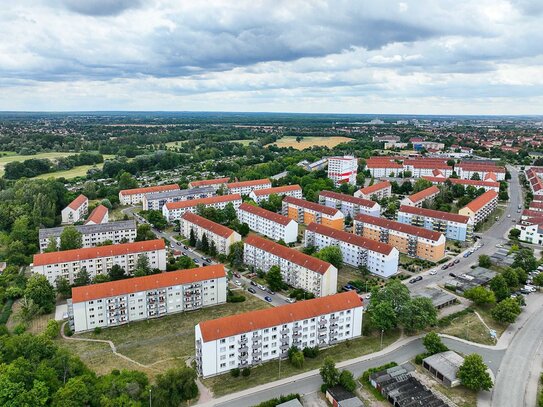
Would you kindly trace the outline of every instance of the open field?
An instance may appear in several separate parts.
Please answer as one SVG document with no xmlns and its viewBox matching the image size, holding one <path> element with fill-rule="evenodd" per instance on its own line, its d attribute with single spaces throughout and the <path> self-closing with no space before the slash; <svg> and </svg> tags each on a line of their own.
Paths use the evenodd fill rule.
<svg viewBox="0 0 543 407">
<path fill-rule="evenodd" d="M 234 378 L 229 373 L 202 380 L 203 383 L 212 390 L 215 396 L 220 396 L 263 384 L 311 370 L 318 369 L 322 364 L 325 357 L 329 356 L 333 358 L 336 363 L 348 359 L 354 358 L 378 351 L 380 350 L 380 335 L 376 333 L 374 335 L 344 342 L 332 347 L 320 351 L 318 356 L 314 359 L 306 358 L 303 367 L 299 369 L 294 367 L 286 359 L 280 362 L 277 360 L 266 363 L 251 369 L 251 373 L 249 377 L 242 377 Z M 383 344 L 383 348 L 396 341 L 400 335 L 399 331 L 392 331 L 384 335 Z"/>
<path fill-rule="evenodd" d="M 78 166 L 68 170 L 48 173 L 42 174 L 33 178 L 36 179 L 63 178 L 69 179 L 81 176 L 86 176 L 88 170 L 92 168 L 96 168 L 101 169 L 104 164 L 99 164 L 95 165 L 88 165 Z"/>
<path fill-rule="evenodd" d="M 340 136 L 324 137 L 305 137 L 299 142 L 296 141 L 296 137 L 292 136 L 288 136 L 277 140 L 274 144 L 281 148 L 293 147 L 294 149 L 301 150 L 315 146 L 320 146 L 332 148 L 339 144 L 348 142 L 354 139 Z"/>
<path fill-rule="evenodd" d="M 180 140 L 182 141 L 177 141 L 169 142 L 165 144 L 167 149 L 175 148 L 181 145 L 181 144 L 187 142 L 184 140 Z"/>
<path fill-rule="evenodd" d="M 234 142 L 239 143 L 245 146 L 246 146 L 253 142 L 258 141 L 254 139 L 247 139 L 249 140 L 243 139 L 239 140 L 230 140 L 230 142 Z"/>
<path fill-rule="evenodd" d="M 172 363 L 182 362 L 194 354 L 194 328 L 197 322 L 269 307 L 268 304 L 250 295 L 246 295 L 246 301 L 241 303 L 228 303 L 191 312 L 181 313 L 150 320 L 137 322 L 117 327 L 104 329 L 99 335 L 92 332 L 77 335 L 73 337 L 107 340 L 113 341 L 118 352 L 145 365 L 153 364 L 154 370 L 160 373 L 170 367 Z M 110 348 L 106 344 L 98 346 L 94 343 L 68 340 L 59 340 L 61 345 L 79 355 L 86 364 L 94 371 L 100 372 L 118 368 L 117 362 L 119 358 L 112 355 Z M 137 365 L 133 365 L 129 368 L 145 370 Z"/>
<path fill-rule="evenodd" d="M 451 324 L 438 330 L 441 333 L 450 335 L 470 341 L 487 345 L 493 345 L 495 344 L 494 340 L 490 337 L 488 329 L 485 326 L 480 320 L 475 313 L 470 313 L 468 314 L 459 316 L 452 321 Z M 495 328 L 494 324 L 489 324 L 490 321 L 483 317 L 485 321 L 491 328 Z M 504 330 L 501 329 L 497 330 L 499 335 Z"/>
<path fill-rule="evenodd" d="M 34 155 L 18 155 L 13 152 L 0 152 L 0 172 L 0 176 L 3 175 L 4 170 L 4 166 L 8 163 L 18 161 L 22 161 L 30 159 L 41 159 L 45 158 L 52 159 L 69 156 L 69 155 L 73 155 L 76 153 L 59 152 L 41 153 Z M 6 155 L 1 155 L 2 154 L 8 154 Z"/>
<path fill-rule="evenodd" d="M 49 314 L 40 315 L 36 317 L 28 324 L 25 331 L 34 334 L 39 334 L 43 332 L 47 326 L 47 324 L 50 319 L 54 319 L 55 313 L 53 312 Z M 13 303 L 12 312 L 6 324 L 7 328 L 10 330 L 12 330 L 21 322 L 19 316 L 22 307 L 21 300 L 19 299 Z"/>
</svg>

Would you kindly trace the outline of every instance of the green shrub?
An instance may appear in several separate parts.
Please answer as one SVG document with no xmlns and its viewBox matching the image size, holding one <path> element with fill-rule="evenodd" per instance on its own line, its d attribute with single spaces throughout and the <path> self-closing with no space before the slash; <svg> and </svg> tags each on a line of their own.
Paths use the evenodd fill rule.
<svg viewBox="0 0 543 407">
<path fill-rule="evenodd" d="M 245 367 L 241 372 L 241 374 L 243 377 L 247 377 L 250 376 L 251 372 L 250 368 L 249 367 Z"/>
<path fill-rule="evenodd" d="M 239 368 L 235 368 L 230 370 L 230 373 L 232 377 L 239 377 L 240 375 L 240 370 Z"/>
<path fill-rule="evenodd" d="M 303 350 L 304 357 L 311 358 L 315 358 L 318 356 L 319 352 L 319 348 L 315 346 L 316 347 L 305 347 Z"/>
<path fill-rule="evenodd" d="M 291 400 L 296 399 L 300 400 L 301 398 L 299 394 L 290 394 L 285 396 L 281 395 L 280 397 L 276 398 L 266 401 L 254 406 L 255 407 L 275 407 L 280 404 L 287 402 Z"/>
<path fill-rule="evenodd" d="M 94 334 L 98 335 L 102 332 L 102 328 L 100 327 L 95 327 L 94 330 Z"/>
</svg>

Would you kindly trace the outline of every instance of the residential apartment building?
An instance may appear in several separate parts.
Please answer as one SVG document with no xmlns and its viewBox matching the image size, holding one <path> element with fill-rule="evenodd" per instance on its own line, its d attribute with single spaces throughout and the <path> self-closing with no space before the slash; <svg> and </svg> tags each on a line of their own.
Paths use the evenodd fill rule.
<svg viewBox="0 0 543 407">
<path fill-rule="evenodd" d="M 166 270 L 166 255 L 165 244 L 162 239 L 95 247 L 45 253 L 34 255 L 32 267 L 33 273 L 44 275 L 53 286 L 57 278 L 64 276 L 72 285 L 77 274 L 81 269 L 85 268 L 91 278 L 99 274 L 106 274 L 116 264 L 123 268 L 128 274 L 132 273 L 136 265 L 139 256 L 143 255 L 148 258 L 150 267 L 162 270 Z"/>
<path fill-rule="evenodd" d="M 355 267 L 362 266 L 367 267 L 370 272 L 380 277 L 386 278 L 395 274 L 398 268 L 399 254 L 398 250 L 389 244 L 374 241 L 361 236 L 314 223 L 306 227 L 304 243 L 306 247 L 310 246 L 314 246 L 319 250 L 325 247 L 332 246 L 339 247 L 342 253 L 344 263 Z"/>
<path fill-rule="evenodd" d="M 166 191 L 179 190 L 179 185 L 175 184 L 171 184 L 167 185 L 154 186 L 139 188 L 124 190 L 119 191 L 119 200 L 122 205 L 136 205 L 142 203 L 144 195 L 146 195 L 164 192 Z"/>
<path fill-rule="evenodd" d="M 75 332 L 80 332 L 92 330 L 98 327 L 106 328 L 134 322 L 225 303 L 227 291 L 227 282 L 225 269 L 223 265 L 219 264 L 206 267 L 177 271 L 77 287 L 72 289 L 72 297 L 68 304 L 70 328 Z"/>
<path fill-rule="evenodd" d="M 411 178 L 418 178 L 424 176 L 432 176 L 434 171 L 438 171 L 447 177 L 451 176 L 453 172 L 453 168 L 447 165 L 447 159 L 437 158 L 408 158 L 401 156 L 377 156 L 366 159 L 366 168 L 374 178 L 391 177 L 396 177 L 408 170 L 411 174 Z"/>
<path fill-rule="evenodd" d="M 515 227 L 516 229 L 520 230 L 519 240 L 533 244 L 542 245 L 543 243 L 543 212 L 538 216 L 525 217 L 519 220 Z"/>
<path fill-rule="evenodd" d="M 344 216 L 350 215 L 352 218 L 359 213 L 362 213 L 373 216 L 380 216 L 381 207 L 377 202 L 363 198 L 359 198 L 349 195 L 338 193 L 331 191 L 321 191 L 319 194 L 319 203 L 322 205 L 340 210 Z"/>
<path fill-rule="evenodd" d="M 434 185 L 430 187 L 409 196 L 408 196 L 401 200 L 401 205 L 412 206 L 421 208 L 424 202 L 429 201 L 435 198 L 440 192 L 439 188 Z"/>
<path fill-rule="evenodd" d="M 445 234 L 446 239 L 462 241 L 467 241 L 473 239 L 473 232 L 474 224 L 472 219 L 468 216 L 461 215 L 452 213 L 422 208 L 402 205 L 397 214 L 397 219 L 399 222 L 431 230 Z"/>
<path fill-rule="evenodd" d="M 76 198 L 65 208 L 61 211 L 62 223 L 66 224 L 71 223 L 75 223 L 84 219 L 88 213 L 88 198 L 81 194 Z"/>
<path fill-rule="evenodd" d="M 144 194 L 142 201 L 143 210 L 162 210 L 162 207 L 167 203 L 179 202 L 198 199 L 206 198 L 214 196 L 216 191 L 213 187 L 210 186 L 206 187 L 202 187 L 180 190 L 180 189 L 155 193 L 149 194 Z"/>
<path fill-rule="evenodd" d="M 380 200 L 384 198 L 392 195 L 392 188 L 390 182 L 386 181 L 382 181 L 384 182 L 379 182 L 373 185 L 363 188 L 355 192 L 354 195 L 356 197 L 371 200 L 372 198 Z"/>
<path fill-rule="evenodd" d="M 488 173 L 494 173 L 496 177 L 496 181 L 501 181 L 505 180 L 506 169 L 504 167 L 500 167 L 492 163 L 463 162 L 456 165 L 455 168 L 457 175 L 462 179 L 471 179 L 477 173 L 480 180 L 484 180 L 487 176 Z"/>
<path fill-rule="evenodd" d="M 534 196 L 534 197 L 543 196 L 543 182 L 542 178 L 543 174 L 543 167 L 531 167 L 525 170 L 526 179 L 527 179 L 530 185 L 531 190 Z"/>
<path fill-rule="evenodd" d="M 498 193 L 492 190 L 484 193 L 469 203 L 463 208 L 459 210 L 459 214 L 462 215 L 469 216 L 474 222 L 475 226 L 489 217 L 492 212 L 496 209 L 498 200 Z"/>
<path fill-rule="evenodd" d="M 275 187 L 264 189 L 252 191 L 249 195 L 249 197 L 259 204 L 263 201 L 268 200 L 270 196 L 274 194 L 280 196 L 291 196 L 297 198 L 302 198 L 302 188 L 298 185 L 284 185 L 286 186 Z"/>
<path fill-rule="evenodd" d="M 493 190 L 499 192 L 500 182 L 478 180 L 464 179 L 455 178 L 433 177 L 425 176 L 421 177 L 431 182 L 435 185 L 440 185 L 449 182 L 453 185 L 462 185 L 466 188 L 472 186 L 478 189 L 482 188 L 486 191 Z"/>
<path fill-rule="evenodd" d="M 289 348 L 295 346 L 301 349 L 308 347 L 326 347 L 343 341 L 361 337 L 362 331 L 363 303 L 355 292 L 347 292 L 266 309 L 253 311 L 212 320 L 200 322 L 195 328 L 196 365 L 199 376 L 207 377 L 229 372 L 232 368 L 241 368 L 257 365 L 271 360 L 287 357 Z"/>
<path fill-rule="evenodd" d="M 357 215 L 354 219 L 354 225 L 353 230 L 356 234 L 372 240 L 389 244 L 396 248 L 398 251 L 412 257 L 416 257 L 434 262 L 438 261 L 444 257 L 446 241 L 445 236 L 441 233 L 423 228 L 381 218 L 372 217 L 367 215 Z"/>
<path fill-rule="evenodd" d="M 312 163 L 306 160 L 303 160 L 296 165 L 300 166 L 306 170 L 311 172 L 325 169 L 328 164 L 328 158 L 325 157 Z"/>
<path fill-rule="evenodd" d="M 232 194 L 228 195 L 216 196 L 205 198 L 196 199 L 185 201 L 173 202 L 164 204 L 162 208 L 163 216 L 170 222 L 180 219 L 183 214 L 187 212 L 196 212 L 199 205 L 206 207 L 212 207 L 218 209 L 224 209 L 228 203 L 233 203 L 234 209 L 238 209 L 242 202 L 241 195 L 237 194 Z"/>
<path fill-rule="evenodd" d="M 403 164 L 396 161 L 384 157 L 382 158 L 372 157 L 366 161 L 366 169 L 370 172 L 371 176 L 375 178 L 390 177 L 397 177 L 404 172 Z"/>
<path fill-rule="evenodd" d="M 284 282 L 293 287 L 302 289 L 313 294 L 317 297 L 331 295 L 337 293 L 337 268 L 329 263 L 303 253 L 297 250 L 283 246 L 270 240 L 254 235 L 249 235 L 244 242 L 244 263 L 252 267 L 256 270 L 261 270 L 267 273 L 272 266 L 279 266 Z"/>
<path fill-rule="evenodd" d="M 419 178 L 425 176 L 432 176 L 434 171 L 434 170 L 438 170 L 446 177 L 452 176 L 453 172 L 453 167 L 447 165 L 447 161 L 442 159 L 427 159 L 415 159 L 405 160 L 403 164 L 405 171 L 411 171 L 411 178 Z"/>
<path fill-rule="evenodd" d="M 244 202 L 239 207 L 237 212 L 239 221 L 248 225 L 250 229 L 274 240 L 282 240 L 286 243 L 292 243 L 297 241 L 298 231 L 298 223 L 287 217 Z"/>
<path fill-rule="evenodd" d="M 96 225 L 106 223 L 110 222 L 109 221 L 109 215 L 108 208 L 103 205 L 98 205 L 91 213 L 85 222 L 86 225 Z"/>
<path fill-rule="evenodd" d="M 289 218 L 295 220 L 299 223 L 307 225 L 314 222 L 315 223 L 322 224 L 342 231 L 344 227 L 344 215 L 340 210 L 298 198 L 290 197 L 283 198 L 282 207 L 282 213 Z"/>
<path fill-rule="evenodd" d="M 353 185 L 356 185 L 356 180 L 358 165 L 358 159 L 353 156 L 344 156 L 342 157 L 330 157 L 328 160 L 328 178 L 332 179 L 336 186 L 346 183 Z"/>
<path fill-rule="evenodd" d="M 226 184 L 227 184 L 229 180 L 228 176 L 223 178 L 211 179 L 207 180 L 191 181 L 188 185 L 189 188 L 195 188 L 210 187 L 214 189 L 215 191 L 220 189 L 222 188 L 226 188 Z"/>
<path fill-rule="evenodd" d="M 211 246 L 212 241 L 218 253 L 228 255 L 230 251 L 230 247 L 233 243 L 241 241 L 241 236 L 233 230 L 227 227 L 200 216 L 191 212 L 186 212 L 181 216 L 180 223 L 180 233 L 188 239 L 190 236 L 191 230 L 193 230 L 196 238 L 201 240 L 205 234 Z"/>
<path fill-rule="evenodd" d="M 258 180 L 254 180 L 237 182 L 229 183 L 226 185 L 228 193 L 232 194 L 249 195 L 252 191 L 270 188 L 272 187 L 270 179 L 260 179 Z"/>
<path fill-rule="evenodd" d="M 109 242 L 116 244 L 134 242 L 136 238 L 137 232 L 136 224 L 134 220 L 126 220 L 100 224 L 94 224 L 76 225 L 75 228 L 82 234 L 82 248 L 94 247 Z M 52 228 L 39 229 L 39 240 L 40 252 L 43 252 L 47 247 L 52 239 L 55 239 L 58 248 L 60 245 L 60 237 L 65 227 L 56 227 Z"/>
</svg>

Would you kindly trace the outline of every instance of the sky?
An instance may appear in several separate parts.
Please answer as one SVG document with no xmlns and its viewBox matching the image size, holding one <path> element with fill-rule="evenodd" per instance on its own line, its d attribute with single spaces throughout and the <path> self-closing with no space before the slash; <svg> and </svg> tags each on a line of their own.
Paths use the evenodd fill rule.
<svg viewBox="0 0 543 407">
<path fill-rule="evenodd" d="M 0 15 L 0 110 L 49 111 L 128 110 L 306 112 L 310 113 L 431 114 L 543 114 L 543 0 L 351 0 L 269 0 L 189 0 L 18 0 L 3 3 Z"/>
</svg>

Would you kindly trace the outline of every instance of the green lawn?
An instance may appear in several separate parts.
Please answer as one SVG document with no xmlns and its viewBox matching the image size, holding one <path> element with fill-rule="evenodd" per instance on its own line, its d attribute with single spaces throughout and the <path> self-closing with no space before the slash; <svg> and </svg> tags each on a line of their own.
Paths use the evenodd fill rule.
<svg viewBox="0 0 543 407">
<path fill-rule="evenodd" d="M 0 152 L 0 176 L 3 175 L 4 167 L 7 163 L 26 160 L 31 159 L 41 159 L 45 158 L 52 159 L 63 157 L 76 154 L 72 152 L 57 152 L 41 153 L 34 155 L 18 155 L 14 152 Z"/>
<path fill-rule="evenodd" d="M 239 143 L 245 146 L 249 145 L 250 143 L 258 141 L 255 139 L 250 139 L 248 140 L 244 139 L 242 140 L 230 140 L 230 142 L 234 142 Z"/>
<path fill-rule="evenodd" d="M 502 205 L 498 205 L 496 208 L 490 215 L 483 223 L 478 224 L 474 231 L 477 233 L 483 233 L 489 230 L 496 221 L 496 217 L 501 218 L 504 214 L 506 207 Z M 514 226 L 514 222 L 511 222 L 513 227 Z"/>
<path fill-rule="evenodd" d="M 241 377 L 235 378 L 228 374 L 213 377 L 203 380 L 203 383 L 212 390 L 215 396 L 220 396 L 288 377 L 307 371 L 317 369 L 321 366 L 325 357 L 330 356 L 337 362 L 358 357 L 364 355 L 375 352 L 380 350 L 380 335 L 376 333 L 375 335 L 368 337 L 364 337 L 341 343 L 335 346 L 322 350 L 315 359 L 306 358 L 303 368 L 299 369 L 295 368 L 286 360 L 280 361 L 271 361 L 251 369 L 251 375 L 248 377 Z M 385 347 L 396 341 L 400 335 L 399 331 L 394 331 L 384 335 L 383 346 Z M 282 372 L 279 375 L 279 366 Z"/>
</svg>

